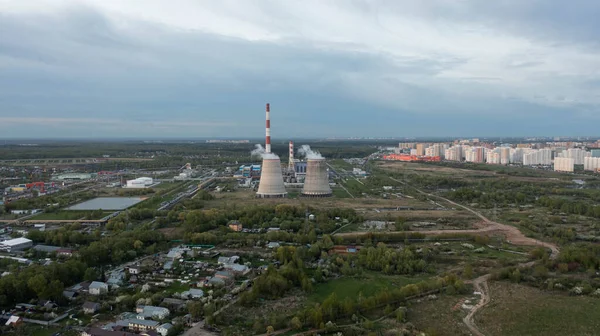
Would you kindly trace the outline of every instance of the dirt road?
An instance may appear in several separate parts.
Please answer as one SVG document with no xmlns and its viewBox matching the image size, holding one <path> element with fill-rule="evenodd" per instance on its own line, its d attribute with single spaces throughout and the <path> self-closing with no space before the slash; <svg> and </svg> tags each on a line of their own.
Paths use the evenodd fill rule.
<svg viewBox="0 0 600 336">
<path fill-rule="evenodd" d="M 407 186 L 411 187 L 420 193 L 430 197 L 439 199 L 470 212 L 481 219 L 483 221 L 476 225 L 477 229 L 465 230 L 442 230 L 420 231 L 418 232 L 427 235 L 435 235 L 452 233 L 482 235 L 499 234 L 505 236 L 508 242 L 515 245 L 534 246 L 539 246 L 547 248 L 551 250 L 550 259 L 557 259 L 560 250 L 557 245 L 525 236 L 518 228 L 508 225 L 492 221 L 479 212 L 468 207 L 457 203 L 443 197 L 425 192 L 402 181 L 390 177 L 390 179 Z M 473 335 L 484 336 L 484 334 L 475 326 L 474 319 L 475 314 L 489 303 L 490 299 L 489 288 L 487 282 L 490 278 L 492 274 L 486 274 L 475 279 L 472 281 L 475 291 L 481 292 L 481 298 L 479 303 L 473 307 L 473 308 L 463 320 Z M 350 232 L 334 234 L 337 236 L 350 236 L 355 235 L 368 234 L 368 232 Z M 534 265 L 535 261 L 520 264 L 519 267 L 530 267 Z"/>
</svg>

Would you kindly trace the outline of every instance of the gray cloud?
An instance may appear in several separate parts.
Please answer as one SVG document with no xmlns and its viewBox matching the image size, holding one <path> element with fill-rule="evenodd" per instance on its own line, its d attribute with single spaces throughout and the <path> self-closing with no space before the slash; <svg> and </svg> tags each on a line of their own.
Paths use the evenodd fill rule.
<svg viewBox="0 0 600 336">
<path fill-rule="evenodd" d="M 131 8 L 133 2 L 109 2 L 86 0 L 82 6 L 66 0 L 59 5 L 42 1 L 38 7 L 0 9 L 0 115 L 6 121 L 15 114 L 38 120 L 55 117 L 65 129 L 78 133 L 79 122 L 112 118 L 119 123 L 99 123 L 104 133 L 124 122 L 138 122 L 140 135 L 163 121 L 166 134 L 192 134 L 186 125 L 197 125 L 205 135 L 249 134 L 261 136 L 262 130 L 262 108 L 267 100 L 274 103 L 275 132 L 289 134 L 302 127 L 316 135 L 325 135 L 333 130 L 339 133 L 365 132 L 371 134 L 383 131 L 390 134 L 399 130 L 394 125 L 379 125 L 385 118 L 391 122 L 442 120 L 448 116 L 470 120 L 476 115 L 484 123 L 495 118 L 495 112 L 513 116 L 550 114 L 553 110 L 568 111 L 576 116 L 578 110 L 595 111 L 600 103 L 596 82 L 600 79 L 598 52 L 586 36 L 570 40 L 563 34 L 540 34 L 547 22 L 541 19 L 527 20 L 530 7 L 514 2 L 485 5 L 477 1 L 426 3 L 383 1 L 374 6 L 361 1 L 332 4 L 314 3 L 301 8 L 292 3 L 257 1 L 251 6 L 227 2 L 198 4 L 192 1 L 178 0 L 179 8 L 160 15 L 164 2 L 147 0 L 142 16 Z M 524 10 L 519 18 L 506 19 L 520 8 Z M 592 24 L 583 22 L 572 28 L 584 30 Z M 212 20 L 197 10 L 202 10 L 222 20 Z M 185 9 L 201 17 L 193 21 Z M 311 125 L 309 118 L 319 119 L 319 126 Z M 444 130 L 448 123 L 440 123 L 439 129 Z M 505 28 L 499 23 L 507 19 Z M 53 10 L 42 11 L 45 5 Z"/>
</svg>

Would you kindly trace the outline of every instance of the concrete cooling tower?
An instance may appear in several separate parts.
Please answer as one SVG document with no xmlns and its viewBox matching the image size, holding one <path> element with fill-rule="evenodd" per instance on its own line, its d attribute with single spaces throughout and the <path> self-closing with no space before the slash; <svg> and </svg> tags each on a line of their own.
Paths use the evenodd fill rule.
<svg viewBox="0 0 600 336">
<path fill-rule="evenodd" d="M 307 166 L 306 175 L 302 192 L 302 196 L 307 197 L 328 197 L 332 195 L 332 191 L 329 185 L 329 181 L 326 163 L 324 159 L 307 159 Z"/>
<path fill-rule="evenodd" d="M 266 130 L 265 153 L 263 157 L 259 187 L 256 196 L 260 198 L 282 198 L 287 196 L 287 193 L 285 189 L 280 161 L 279 157 L 271 153 L 270 124 L 270 104 L 266 104 Z"/>
<path fill-rule="evenodd" d="M 261 174 L 259 187 L 256 195 L 260 198 L 281 198 L 286 197 L 287 193 L 285 189 L 280 161 L 280 158 L 265 158 L 262 162 Z"/>
</svg>

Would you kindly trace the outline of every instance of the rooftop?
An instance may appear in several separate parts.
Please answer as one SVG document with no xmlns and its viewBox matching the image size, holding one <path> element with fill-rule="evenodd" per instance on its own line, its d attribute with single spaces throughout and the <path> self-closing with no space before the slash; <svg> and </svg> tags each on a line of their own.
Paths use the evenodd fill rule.
<svg viewBox="0 0 600 336">
<path fill-rule="evenodd" d="M 32 240 L 26 238 L 20 237 L 21 238 L 17 238 L 8 240 L 1 242 L 0 243 L 1 244 L 7 246 L 12 246 L 29 243 L 32 243 Z"/>
</svg>

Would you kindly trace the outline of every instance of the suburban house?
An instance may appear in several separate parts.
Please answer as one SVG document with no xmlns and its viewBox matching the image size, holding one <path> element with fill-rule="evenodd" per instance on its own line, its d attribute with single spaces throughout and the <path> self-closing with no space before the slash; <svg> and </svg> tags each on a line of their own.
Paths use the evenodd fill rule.
<svg viewBox="0 0 600 336">
<path fill-rule="evenodd" d="M 169 309 L 163 307 L 149 306 L 140 306 L 136 308 L 137 318 L 141 320 L 154 318 L 157 319 L 164 319 L 170 315 Z"/>
<path fill-rule="evenodd" d="M 239 232 L 243 230 L 243 226 L 240 222 L 233 220 L 228 225 L 228 226 L 232 231 Z"/>
<path fill-rule="evenodd" d="M 239 256 L 233 256 L 231 257 L 219 257 L 217 263 L 218 261 L 218 264 L 226 265 L 229 264 L 233 264 L 237 262 L 240 258 Z"/>
<path fill-rule="evenodd" d="M 56 252 L 57 256 L 61 257 L 65 257 L 68 258 L 72 257 L 75 252 L 74 250 L 70 249 L 60 248 L 62 249 L 57 250 Z"/>
<path fill-rule="evenodd" d="M 166 323 L 161 325 L 156 329 L 158 333 L 159 333 L 163 336 L 167 336 L 167 335 L 169 332 L 174 326 L 173 325 L 169 323 Z"/>
<path fill-rule="evenodd" d="M 180 296 L 181 297 L 187 299 L 199 299 L 203 297 L 204 296 L 204 292 L 200 289 L 196 289 L 192 288 L 179 294 Z"/>
<path fill-rule="evenodd" d="M 280 243 L 276 242 L 270 242 L 267 244 L 267 248 L 272 249 L 274 249 L 280 247 Z"/>
<path fill-rule="evenodd" d="M 135 275 L 139 274 L 141 270 L 140 271 L 140 267 L 130 267 L 129 270 L 129 274 Z"/>
<path fill-rule="evenodd" d="M 234 279 L 234 274 L 228 271 L 218 271 L 215 273 L 215 277 L 220 278 L 227 282 L 229 281 L 233 281 Z"/>
<path fill-rule="evenodd" d="M 23 324 L 23 318 L 20 317 L 15 315 L 11 315 L 5 323 L 5 326 L 12 326 L 14 327 L 20 325 L 22 322 Z"/>
<path fill-rule="evenodd" d="M 138 334 L 130 333 L 129 332 L 117 331 L 107 330 L 99 328 L 88 328 L 81 333 L 82 336 L 139 336 Z"/>
<path fill-rule="evenodd" d="M 93 302 L 85 302 L 82 307 L 85 314 L 95 314 L 99 309 L 100 311 L 101 306 L 99 303 Z"/>
<path fill-rule="evenodd" d="M 49 310 L 53 309 L 58 307 L 59 306 L 55 303 L 49 300 L 39 300 L 37 306 L 48 310 Z"/>
<path fill-rule="evenodd" d="M 161 323 L 151 320 L 136 319 L 132 319 L 128 321 L 128 327 L 131 329 L 139 331 L 156 330 L 160 324 Z"/>
<path fill-rule="evenodd" d="M 162 305 L 164 305 L 175 310 L 180 310 L 184 308 L 186 304 L 187 303 L 183 300 L 171 298 L 166 298 L 162 301 Z"/>
<path fill-rule="evenodd" d="M 88 291 L 91 283 L 86 281 L 87 282 L 82 282 L 73 286 L 68 290 L 71 291 L 79 293 Z"/>
<path fill-rule="evenodd" d="M 210 286 L 217 287 L 224 286 L 226 283 L 224 279 L 220 278 L 215 276 L 216 277 L 211 277 L 207 280 L 206 284 Z"/>
<path fill-rule="evenodd" d="M 234 264 L 225 264 L 224 269 L 232 272 L 236 274 L 246 275 L 247 274 L 251 271 L 250 270 L 246 265 Z"/>
<path fill-rule="evenodd" d="M 108 291 L 108 286 L 106 283 L 102 282 L 93 281 L 89 286 L 88 290 L 90 295 L 99 295 L 106 294 Z"/>
<path fill-rule="evenodd" d="M 63 296 L 69 300 L 74 300 L 78 295 L 79 294 L 73 291 L 63 291 Z"/>
</svg>

